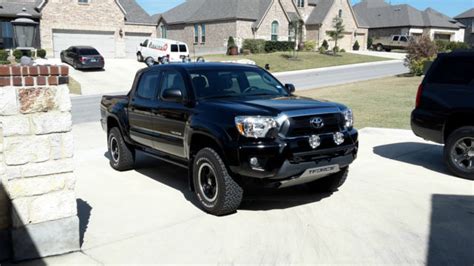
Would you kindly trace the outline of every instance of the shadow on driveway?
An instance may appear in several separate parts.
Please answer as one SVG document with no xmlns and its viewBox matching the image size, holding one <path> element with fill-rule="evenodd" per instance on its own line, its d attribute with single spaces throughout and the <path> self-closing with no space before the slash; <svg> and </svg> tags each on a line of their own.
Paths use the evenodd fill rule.
<svg viewBox="0 0 474 266">
<path fill-rule="evenodd" d="M 317 202 L 325 198 L 329 197 L 332 193 L 314 193 L 310 191 L 303 185 L 279 190 L 275 189 L 258 189 L 244 194 L 243 201 L 239 209 L 242 210 L 263 211 L 277 209 L 285 209 Z M 137 152 L 135 170 L 139 173 L 144 175 L 152 179 L 179 191 L 183 194 L 184 198 L 199 208 L 201 207 L 194 193 L 190 191 L 187 177 L 188 173 L 186 169 L 172 165 L 151 157 L 141 152 Z M 109 154 L 107 153 L 104 155 L 109 159 Z"/>
<path fill-rule="evenodd" d="M 373 152 L 378 155 L 385 158 L 394 160 L 409 164 L 420 166 L 432 171 L 448 175 L 450 174 L 445 166 L 443 159 L 443 146 L 432 144 L 409 142 L 397 143 L 379 146 L 374 147 Z"/>
</svg>

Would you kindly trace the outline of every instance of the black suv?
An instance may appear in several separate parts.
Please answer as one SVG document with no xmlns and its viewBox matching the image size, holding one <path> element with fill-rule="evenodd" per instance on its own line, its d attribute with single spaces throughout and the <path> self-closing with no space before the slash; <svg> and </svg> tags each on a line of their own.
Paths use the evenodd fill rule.
<svg viewBox="0 0 474 266">
<path fill-rule="evenodd" d="M 444 54 L 440 54 L 429 70 L 418 90 L 416 108 L 412 114 L 411 122 L 414 133 L 422 138 L 445 145 L 444 152 L 444 159 L 449 169 L 458 176 L 474 180 L 474 51 L 460 51 Z"/>
<path fill-rule="evenodd" d="M 120 171 L 132 169 L 134 164 L 135 151 L 139 150 L 164 161 L 189 169 L 189 184 L 196 194 L 203 209 L 212 214 L 221 215 L 233 212 L 238 208 L 242 200 L 244 189 L 250 187 L 282 188 L 306 183 L 315 190 L 333 192 L 345 182 L 350 164 L 355 160 L 358 149 L 358 132 L 353 127 L 353 112 L 344 105 L 294 96 L 294 85 L 282 84 L 268 72 L 256 66 L 212 63 L 191 63 L 187 64 L 170 64 L 151 67 L 138 72 L 132 89 L 127 96 L 104 96 L 101 103 L 102 125 L 107 132 L 111 166 Z"/>
</svg>

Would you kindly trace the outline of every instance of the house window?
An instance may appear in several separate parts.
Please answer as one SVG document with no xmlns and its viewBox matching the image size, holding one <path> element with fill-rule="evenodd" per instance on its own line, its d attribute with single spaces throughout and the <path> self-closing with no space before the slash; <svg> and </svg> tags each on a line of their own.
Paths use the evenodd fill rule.
<svg viewBox="0 0 474 266">
<path fill-rule="evenodd" d="M 81 4 L 89 4 L 90 0 L 78 0 L 78 3 Z"/>
<path fill-rule="evenodd" d="M 161 28 L 161 37 L 166 39 L 167 37 L 167 30 L 165 25 L 162 25 Z"/>
<path fill-rule="evenodd" d="M 205 24 L 201 24 L 201 43 L 204 44 L 205 44 L 206 40 L 206 28 Z"/>
<path fill-rule="evenodd" d="M 271 25 L 271 40 L 274 41 L 278 41 L 279 24 L 277 21 L 273 21 Z"/>
<path fill-rule="evenodd" d="M 297 0 L 297 7 L 301 8 L 304 7 L 304 3 L 305 5 L 304 0 Z"/>
<path fill-rule="evenodd" d="M 11 23 L 11 22 L 2 21 L 1 23 L 0 21 L 0 49 L 9 49 L 14 48 L 13 27 Z"/>
<path fill-rule="evenodd" d="M 196 45 L 199 41 L 199 26 L 200 25 L 196 24 L 194 26 L 194 42 Z"/>
<path fill-rule="evenodd" d="M 339 18 L 342 18 L 342 11 L 343 13 L 342 9 L 340 9 L 338 14 Z"/>
</svg>

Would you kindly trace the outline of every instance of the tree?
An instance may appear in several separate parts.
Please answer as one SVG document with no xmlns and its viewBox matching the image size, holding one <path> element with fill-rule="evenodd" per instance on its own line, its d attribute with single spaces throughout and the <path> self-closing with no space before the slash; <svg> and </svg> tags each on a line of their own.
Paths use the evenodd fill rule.
<svg viewBox="0 0 474 266">
<path fill-rule="evenodd" d="M 289 41 L 293 41 L 295 42 L 295 46 L 293 50 L 293 57 L 297 57 L 296 50 L 298 44 L 302 42 L 302 38 L 303 36 L 302 31 L 303 33 L 303 28 L 304 22 L 300 20 L 293 20 L 289 23 L 290 37 Z"/>
<path fill-rule="evenodd" d="M 410 42 L 407 48 L 407 55 L 405 61 L 405 65 L 410 68 L 410 72 L 415 75 L 419 76 L 423 75 L 424 70 L 426 62 L 434 60 L 437 54 L 438 50 L 436 44 L 427 36 L 423 36 L 415 41 Z"/>
<path fill-rule="evenodd" d="M 335 46 L 333 50 L 334 52 L 334 54 L 335 56 L 338 51 L 338 40 L 344 38 L 344 35 L 345 27 L 343 23 L 343 19 L 338 16 L 336 16 L 333 20 L 333 26 L 334 30 L 328 32 L 328 34 L 335 43 Z"/>
</svg>

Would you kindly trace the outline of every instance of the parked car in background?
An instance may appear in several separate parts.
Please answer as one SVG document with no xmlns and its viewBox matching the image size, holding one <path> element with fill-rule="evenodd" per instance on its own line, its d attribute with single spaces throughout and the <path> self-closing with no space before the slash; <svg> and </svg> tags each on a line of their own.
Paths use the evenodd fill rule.
<svg viewBox="0 0 474 266">
<path fill-rule="evenodd" d="M 67 49 L 61 52 L 61 61 L 68 64 L 72 66 L 76 69 L 103 69 L 105 65 L 105 61 L 103 56 L 94 48 L 89 46 L 72 46 Z"/>
<path fill-rule="evenodd" d="M 390 37 L 374 39 L 373 44 L 373 48 L 378 51 L 385 51 L 390 52 L 391 50 L 398 49 L 407 49 L 409 42 L 413 40 L 413 36 L 403 35 L 394 35 Z"/>
<path fill-rule="evenodd" d="M 462 51 L 444 54 L 440 54 L 429 70 L 418 90 L 416 108 L 412 114 L 411 122 L 414 133 L 422 138 L 445 145 L 444 150 L 444 159 L 451 172 L 463 178 L 474 179 L 474 51 Z"/>
<path fill-rule="evenodd" d="M 313 191 L 334 193 L 347 179 L 350 164 L 356 159 L 358 151 L 358 132 L 353 126 L 353 115 L 350 109 L 341 104 L 304 98 L 293 95 L 295 88 L 292 84 L 283 85 L 268 72 L 256 66 L 218 63 L 189 63 L 185 64 L 165 64 L 144 69 L 138 72 L 132 90 L 125 96 L 103 96 L 101 104 L 102 127 L 107 132 L 111 166 L 118 171 L 134 169 L 135 151 L 142 151 L 154 157 L 187 169 L 189 183 L 203 209 L 211 214 L 222 215 L 234 212 L 240 205 L 244 191 L 250 187 L 281 188 L 305 184 Z"/>
<path fill-rule="evenodd" d="M 155 61 L 157 63 L 170 62 L 182 62 L 184 59 L 189 58 L 189 49 L 187 43 L 166 39 L 155 38 L 147 39 L 137 47 L 137 60 L 140 62 L 146 61 L 148 65 L 152 65 Z"/>
</svg>

